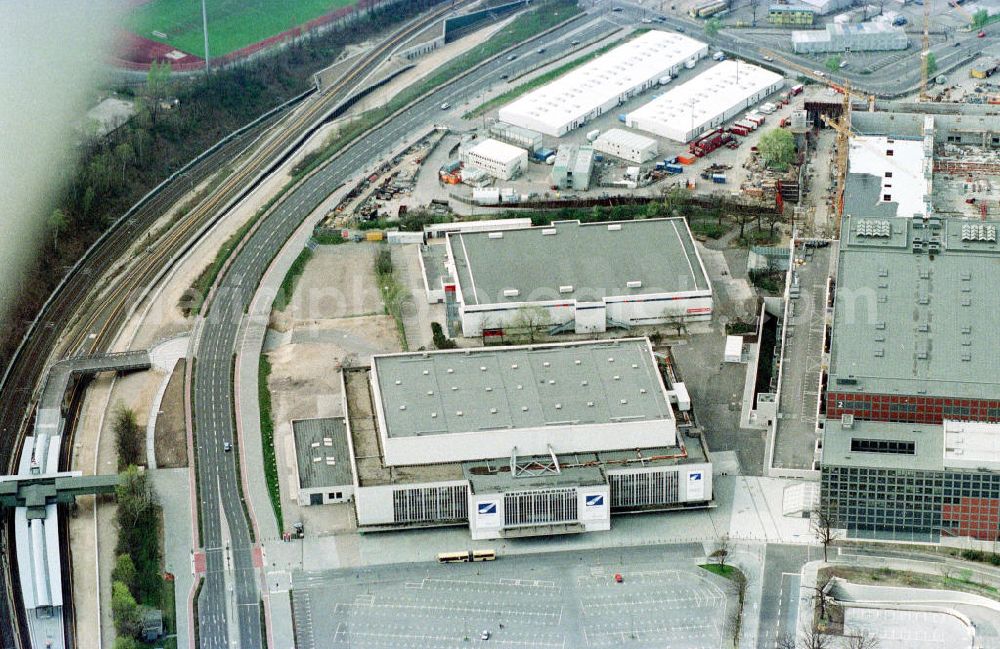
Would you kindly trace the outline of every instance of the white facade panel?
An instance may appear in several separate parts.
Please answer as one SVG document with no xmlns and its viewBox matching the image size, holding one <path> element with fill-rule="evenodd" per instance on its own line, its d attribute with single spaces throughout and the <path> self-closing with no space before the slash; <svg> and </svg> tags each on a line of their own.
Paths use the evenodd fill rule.
<svg viewBox="0 0 1000 649">
<path fill-rule="evenodd" d="M 628 423 L 550 425 L 545 427 L 473 431 L 461 433 L 442 433 L 429 436 L 381 437 L 386 465 L 412 465 L 444 463 L 509 456 L 512 448 L 516 447 L 520 455 L 548 455 L 550 446 L 561 452 L 580 452 L 637 448 L 656 446 L 672 446 L 676 441 L 676 423 L 672 418 Z M 384 431 L 384 422 L 379 422 Z"/>
<path fill-rule="evenodd" d="M 655 159 L 658 154 L 658 143 L 651 138 L 619 129 L 610 129 L 598 137 L 593 144 L 593 150 L 640 164 Z"/>
<path fill-rule="evenodd" d="M 609 322 L 625 323 L 631 326 L 663 324 L 676 321 L 693 322 L 711 319 L 713 300 L 710 291 L 689 293 L 651 294 L 639 298 L 631 296 L 611 297 L 604 299 L 604 310 L 593 309 L 593 303 L 584 303 L 588 309 L 581 311 L 576 300 L 479 306 L 465 305 L 460 306 L 463 337 L 472 337 L 481 335 L 484 328 L 500 328 L 512 326 L 517 323 L 524 308 L 542 308 L 548 315 L 546 322 L 550 326 L 576 321 L 574 329 L 577 333 L 600 332 L 606 330 Z M 602 314 L 606 317 L 603 326 L 596 321 Z"/>
<path fill-rule="evenodd" d="M 528 163 L 527 150 L 493 139 L 486 139 L 470 149 L 464 154 L 463 158 L 467 165 L 482 170 L 496 178 L 506 180 L 518 175 L 526 169 Z"/>
<path fill-rule="evenodd" d="M 626 122 L 628 126 L 680 142 L 688 142 L 706 131 L 720 126 L 749 107 L 761 101 L 784 86 L 784 78 L 780 75 L 760 67 L 736 61 L 723 61 L 689 81 L 671 90 L 627 115 Z"/>
<path fill-rule="evenodd" d="M 661 76 L 675 74 L 686 61 L 707 56 L 708 45 L 674 32 L 650 31 L 613 49 L 607 53 L 501 108 L 498 117 L 505 122 L 558 137 L 609 111 L 645 89 L 653 87 Z"/>
</svg>

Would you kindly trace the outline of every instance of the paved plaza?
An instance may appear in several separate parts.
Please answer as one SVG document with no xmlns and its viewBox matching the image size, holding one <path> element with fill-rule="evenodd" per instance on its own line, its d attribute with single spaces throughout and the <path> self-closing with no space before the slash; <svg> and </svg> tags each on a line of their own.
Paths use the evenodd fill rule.
<svg viewBox="0 0 1000 649">
<path fill-rule="evenodd" d="M 733 603 L 728 581 L 696 566 L 705 556 L 701 545 L 631 548 L 616 552 L 569 552 L 501 557 L 491 563 L 386 565 L 357 570 L 293 574 L 294 618 L 299 649 L 327 647 L 422 649 L 480 646 L 531 648 L 612 647 L 667 647 L 674 649 L 717 649 L 722 644 Z M 624 582 L 615 582 L 615 573 L 621 573 Z M 480 638 L 484 630 L 490 633 L 488 641 Z"/>
</svg>

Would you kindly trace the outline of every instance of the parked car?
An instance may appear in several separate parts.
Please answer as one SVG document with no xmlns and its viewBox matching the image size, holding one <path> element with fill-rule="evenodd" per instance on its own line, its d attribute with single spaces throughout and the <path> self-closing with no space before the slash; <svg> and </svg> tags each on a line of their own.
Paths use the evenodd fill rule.
<svg viewBox="0 0 1000 649">
<path fill-rule="evenodd" d="M 769 62 L 773 62 L 774 58 L 768 55 L 764 55 L 763 58 L 764 61 Z"/>
<path fill-rule="evenodd" d="M 615 573 L 614 577 L 614 581 L 617 583 L 623 583 L 623 577 L 621 573 Z"/>
<path fill-rule="evenodd" d="M 488 630 L 483 630 L 480 635 L 480 640 L 485 641 L 489 640 L 491 636 L 491 632 Z"/>
<path fill-rule="evenodd" d="M 231 442 L 225 442 L 224 445 L 224 451 L 228 453 L 232 451 L 232 446 Z"/>
</svg>

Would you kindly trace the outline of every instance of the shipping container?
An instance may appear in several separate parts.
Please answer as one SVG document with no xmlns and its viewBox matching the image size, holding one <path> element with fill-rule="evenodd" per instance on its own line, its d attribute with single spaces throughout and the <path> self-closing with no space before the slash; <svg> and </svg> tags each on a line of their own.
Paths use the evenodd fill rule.
<svg viewBox="0 0 1000 649">
<path fill-rule="evenodd" d="M 743 137 L 749 136 L 749 130 L 742 126 L 735 124 L 729 130 L 734 134 Z"/>
<path fill-rule="evenodd" d="M 800 94 L 804 91 L 804 85 L 800 84 L 798 85 L 792 86 L 790 90 L 791 96 L 796 96 Z"/>
<path fill-rule="evenodd" d="M 381 231 L 368 231 L 365 236 L 366 241 L 375 242 L 382 241 L 384 238 L 384 233 Z"/>
<path fill-rule="evenodd" d="M 586 138 L 588 142 L 592 142 L 597 139 L 600 134 L 600 129 L 593 129 L 587 133 Z"/>
<path fill-rule="evenodd" d="M 669 84 L 672 80 L 672 77 L 669 75 L 664 75 L 659 78 L 658 83 L 661 86 Z"/>
<path fill-rule="evenodd" d="M 676 158 L 677 163 L 684 165 L 689 165 L 694 163 L 696 159 L 695 157 L 683 155 L 678 155 Z"/>
<path fill-rule="evenodd" d="M 554 158 L 555 154 L 555 151 L 549 148 L 539 148 L 532 152 L 531 156 L 535 161 L 540 162 L 545 162 L 550 156 Z"/>
<path fill-rule="evenodd" d="M 726 175 L 721 173 L 716 173 L 711 176 L 713 183 L 721 184 L 726 182 Z"/>
<path fill-rule="evenodd" d="M 684 171 L 683 166 L 679 164 L 664 164 L 664 169 L 667 173 L 672 174 L 679 174 Z"/>
</svg>

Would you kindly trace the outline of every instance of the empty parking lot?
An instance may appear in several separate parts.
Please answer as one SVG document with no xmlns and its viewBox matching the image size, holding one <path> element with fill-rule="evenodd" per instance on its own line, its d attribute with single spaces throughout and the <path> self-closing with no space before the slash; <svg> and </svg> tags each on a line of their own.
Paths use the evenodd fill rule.
<svg viewBox="0 0 1000 649">
<path fill-rule="evenodd" d="M 427 563 L 383 566 L 364 570 L 297 574 L 294 578 L 294 616 L 299 649 L 326 647 L 425 649 L 476 646 L 523 648 L 604 647 L 618 646 L 714 649 L 721 646 L 731 604 L 727 581 L 696 567 L 703 548 L 695 545 L 502 557 L 490 563 L 440 565 Z M 615 583 L 615 573 L 622 574 L 623 583 Z M 490 632 L 489 640 L 481 640 L 483 630 Z"/>
</svg>

